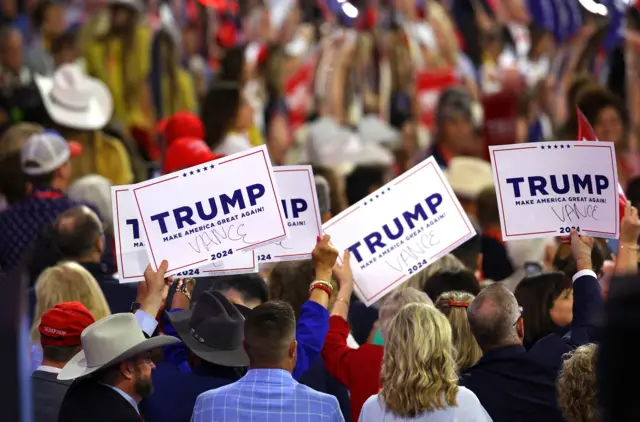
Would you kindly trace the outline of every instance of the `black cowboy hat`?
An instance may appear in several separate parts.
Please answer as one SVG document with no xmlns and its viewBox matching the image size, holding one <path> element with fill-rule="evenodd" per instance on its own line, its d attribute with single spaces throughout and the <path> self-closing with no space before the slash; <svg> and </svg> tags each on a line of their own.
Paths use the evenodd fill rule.
<svg viewBox="0 0 640 422">
<path fill-rule="evenodd" d="M 221 293 L 216 291 L 207 291 L 200 296 L 191 310 L 185 310 L 174 312 L 168 312 L 167 315 L 181 339 L 192 352 L 205 361 L 223 366 L 234 367 L 244 367 L 249 365 L 249 359 L 243 347 L 244 333 L 244 320 L 250 309 L 240 305 L 235 305 L 225 296 Z"/>
</svg>

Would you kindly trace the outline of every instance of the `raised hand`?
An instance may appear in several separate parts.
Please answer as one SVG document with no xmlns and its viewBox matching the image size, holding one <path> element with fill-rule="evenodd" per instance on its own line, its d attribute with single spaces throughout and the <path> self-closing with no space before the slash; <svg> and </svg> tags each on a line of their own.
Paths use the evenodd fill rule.
<svg viewBox="0 0 640 422">
<path fill-rule="evenodd" d="M 620 234 L 620 244 L 627 246 L 635 246 L 640 235 L 640 219 L 638 216 L 638 210 L 627 200 L 625 207 L 624 215 L 621 221 Z"/>
<path fill-rule="evenodd" d="M 339 253 L 337 249 L 330 245 L 330 235 L 324 235 L 317 243 L 312 253 L 312 258 L 316 272 L 316 278 L 320 280 L 328 281 L 331 279 L 332 271 L 337 259 Z"/>
</svg>

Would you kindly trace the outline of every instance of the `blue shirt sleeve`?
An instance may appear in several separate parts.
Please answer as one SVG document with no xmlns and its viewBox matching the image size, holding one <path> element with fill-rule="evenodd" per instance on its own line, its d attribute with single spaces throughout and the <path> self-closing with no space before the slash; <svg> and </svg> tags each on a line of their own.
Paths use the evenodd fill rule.
<svg viewBox="0 0 640 422">
<path fill-rule="evenodd" d="M 308 300 L 302 305 L 296 328 L 297 352 L 297 358 L 296 365 L 293 372 L 293 378 L 299 380 L 302 376 L 319 356 L 323 347 L 324 341 L 329 329 L 329 314 L 328 310 L 316 302 Z"/>
<path fill-rule="evenodd" d="M 162 347 L 163 351 L 164 361 L 178 367 L 183 372 L 191 372 L 191 368 L 188 364 L 187 357 L 187 346 L 182 342 L 173 344 Z M 168 318 L 165 313 L 162 318 L 164 334 L 180 338 L 175 329 Z M 184 310 L 180 308 L 175 308 L 168 311 L 169 312 L 174 312 Z"/>
</svg>

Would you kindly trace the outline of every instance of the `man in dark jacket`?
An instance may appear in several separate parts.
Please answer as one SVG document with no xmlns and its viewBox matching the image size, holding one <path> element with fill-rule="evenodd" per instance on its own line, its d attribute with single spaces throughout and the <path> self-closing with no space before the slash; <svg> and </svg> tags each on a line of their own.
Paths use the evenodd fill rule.
<svg viewBox="0 0 640 422">
<path fill-rule="evenodd" d="M 187 359 L 190 368 L 188 372 L 168 362 L 158 364 L 153 376 L 154 392 L 142 402 L 140 408 L 145 422 L 190 422 L 197 396 L 207 391 L 233 383 L 243 376 L 248 365 L 248 358 L 242 346 L 244 335 L 244 314 L 248 314 L 249 308 L 233 304 L 220 292 L 214 291 L 201 294 L 192 310 L 188 310 L 188 304 L 183 310 L 167 313 L 173 327 L 187 348 Z M 183 295 L 186 293 L 179 288 L 175 295 Z"/>
<path fill-rule="evenodd" d="M 31 382 L 33 398 L 34 422 L 57 422 L 61 403 L 72 381 L 57 381 L 57 376 L 65 365 L 81 348 L 81 342 L 80 337 L 83 330 L 95 321 L 90 312 L 79 302 L 65 302 L 57 305 L 52 309 L 42 315 L 39 327 L 40 339 L 43 351 L 43 363 L 31 374 Z"/>
<path fill-rule="evenodd" d="M 594 316 L 600 313 L 602 305 L 601 291 L 595 274 L 591 269 L 591 254 L 593 239 L 572 233 L 571 245 L 573 256 L 577 263 L 578 271 L 573 278 L 574 292 L 573 319 L 570 332 L 563 338 L 553 333 L 541 339 L 527 352 L 523 346 L 524 323 L 521 310 L 514 295 L 505 287 L 498 283 L 483 289 L 468 309 L 469 322 L 473 333 L 483 353 L 482 358 L 460 377 L 460 385 L 468 388 L 475 393 L 481 403 L 495 422 L 519 421 L 524 422 L 532 421 L 561 422 L 563 418 L 557 405 L 555 384 L 563 355 L 578 346 L 595 340 Z"/>
<path fill-rule="evenodd" d="M 64 212 L 56 219 L 53 229 L 53 243 L 60 253 L 63 260 L 74 261 L 81 265 L 91 273 L 100 285 L 112 313 L 129 312 L 135 300 L 137 291 L 135 283 L 129 283 L 121 284 L 107 271 L 101 259 L 107 245 L 106 244 L 101 221 L 96 213 L 86 206 L 76 206 Z"/>
<path fill-rule="evenodd" d="M 157 323 L 152 315 L 156 315 L 162 303 L 166 290 L 165 274 L 169 264 L 165 259 L 156 272 L 149 265 L 144 273 L 145 280 L 140 282 L 140 293 L 137 298 L 138 308 L 135 313 L 121 313 L 112 315 L 96 322 L 85 329 L 81 335 L 82 350 L 67 363 L 58 376 L 58 380 L 76 380 L 68 390 L 60 408 L 58 422 L 142 422 L 138 405 L 143 398 L 151 394 L 153 390 L 151 374 L 155 367 L 150 354 L 152 349 L 177 343 L 179 340 L 171 336 L 146 337 L 155 330 Z"/>
</svg>

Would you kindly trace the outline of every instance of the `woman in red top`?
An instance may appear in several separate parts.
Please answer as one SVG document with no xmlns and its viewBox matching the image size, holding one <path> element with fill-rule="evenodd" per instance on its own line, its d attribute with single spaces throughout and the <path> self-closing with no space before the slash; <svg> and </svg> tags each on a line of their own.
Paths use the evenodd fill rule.
<svg viewBox="0 0 640 422">
<path fill-rule="evenodd" d="M 384 346 L 369 344 L 363 344 L 357 350 L 347 346 L 347 338 L 350 332 L 350 328 L 347 318 L 349 307 L 349 301 L 353 288 L 353 279 L 350 264 L 350 254 L 346 250 L 343 261 L 344 266 L 336 265 L 334 272 L 340 283 L 340 290 L 331 312 L 329 323 L 329 331 L 325 339 L 322 354 L 328 372 L 346 387 L 350 393 L 350 397 L 352 421 L 357 421 L 363 404 L 369 397 L 378 393 L 381 387 L 380 376 L 384 352 Z M 384 337 L 385 330 L 398 310 L 408 303 L 433 303 L 426 294 L 411 287 L 397 289 L 389 295 L 380 309 L 378 322 Z"/>
</svg>

